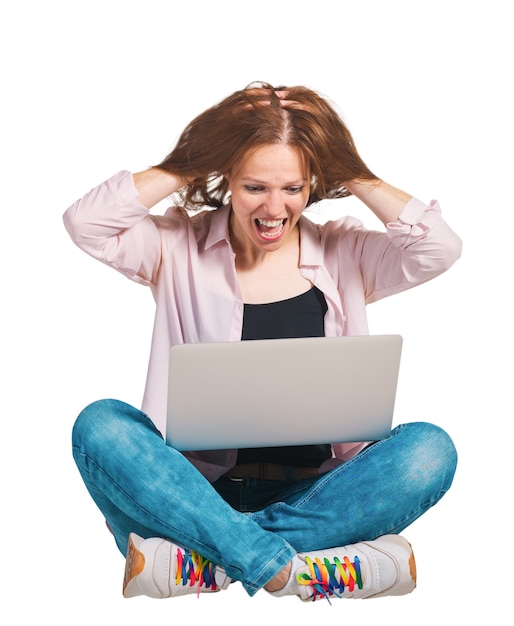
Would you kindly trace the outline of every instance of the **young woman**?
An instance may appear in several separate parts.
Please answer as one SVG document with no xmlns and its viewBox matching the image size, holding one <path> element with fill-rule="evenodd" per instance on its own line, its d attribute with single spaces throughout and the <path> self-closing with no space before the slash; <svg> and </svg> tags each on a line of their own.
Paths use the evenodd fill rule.
<svg viewBox="0 0 514 626">
<path fill-rule="evenodd" d="M 184 131 L 171 153 L 158 166 L 133 174 L 123 170 L 88 193 L 65 212 L 64 221 L 70 236 L 82 250 L 153 290 L 156 311 L 147 382 L 141 410 L 114 399 L 94 402 L 78 416 L 73 431 L 73 453 L 85 484 L 105 518 L 126 561 L 124 596 L 166 597 L 227 588 L 231 581 L 240 581 L 250 596 L 262 588 L 276 595 L 294 594 L 305 600 L 406 594 L 415 588 L 415 563 L 411 546 L 399 533 L 440 499 L 451 485 L 458 458 L 452 441 L 439 426 L 417 422 L 399 425 L 384 442 L 180 453 L 164 443 L 169 346 L 179 343 L 247 340 L 265 338 L 367 334 L 366 304 L 429 280 L 449 268 L 460 255 L 461 242 L 443 220 L 437 202 L 426 204 L 376 177 L 364 164 L 342 119 L 328 101 L 307 87 L 274 88 L 265 84 L 251 84 L 199 115 Z M 355 194 L 384 224 L 383 232 L 367 231 L 357 219 L 346 218 L 316 226 L 303 212 L 313 202 Z M 149 209 L 170 195 L 178 204 L 163 215 L 153 215 Z M 256 382 L 256 393 L 266 393 L 266 375 Z M 319 393 L 314 390 L 285 389 L 284 393 Z"/>
</svg>

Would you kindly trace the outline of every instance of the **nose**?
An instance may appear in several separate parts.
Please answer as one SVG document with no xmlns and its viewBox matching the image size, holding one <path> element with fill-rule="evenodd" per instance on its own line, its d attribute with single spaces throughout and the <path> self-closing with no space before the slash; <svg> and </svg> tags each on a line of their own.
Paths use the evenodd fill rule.
<svg viewBox="0 0 514 626">
<path fill-rule="evenodd" d="M 275 191 L 270 191 L 266 199 L 265 208 L 266 212 L 271 219 L 284 217 L 284 210 L 285 204 L 283 196 L 280 190 Z"/>
</svg>

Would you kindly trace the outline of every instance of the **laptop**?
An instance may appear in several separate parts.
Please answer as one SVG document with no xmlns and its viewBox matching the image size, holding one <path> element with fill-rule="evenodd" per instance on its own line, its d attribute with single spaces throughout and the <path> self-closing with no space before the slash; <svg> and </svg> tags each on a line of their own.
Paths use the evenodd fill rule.
<svg viewBox="0 0 514 626">
<path fill-rule="evenodd" d="M 376 335 L 374 336 L 297 338 L 175 345 L 170 349 L 166 438 L 167 444 L 181 451 L 214 450 L 236 448 L 375 441 L 388 437 L 391 431 L 400 362 L 402 339 L 401 335 Z"/>
</svg>

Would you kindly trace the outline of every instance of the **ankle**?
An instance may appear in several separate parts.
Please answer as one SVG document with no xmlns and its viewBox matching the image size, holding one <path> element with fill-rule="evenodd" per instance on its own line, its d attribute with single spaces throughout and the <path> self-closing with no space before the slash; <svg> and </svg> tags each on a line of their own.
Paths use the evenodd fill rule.
<svg viewBox="0 0 514 626">
<path fill-rule="evenodd" d="M 288 582 L 290 578 L 292 566 L 292 560 L 272 579 L 264 586 L 264 589 L 270 592 L 275 592 L 280 590 L 284 588 Z"/>
</svg>

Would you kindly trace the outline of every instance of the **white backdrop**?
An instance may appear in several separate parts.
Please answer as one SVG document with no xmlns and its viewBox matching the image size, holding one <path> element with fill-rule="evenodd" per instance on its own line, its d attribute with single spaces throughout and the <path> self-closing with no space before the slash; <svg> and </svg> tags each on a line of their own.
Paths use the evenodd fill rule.
<svg viewBox="0 0 514 626">
<path fill-rule="evenodd" d="M 96 0 L 68 2 L 26 0 L 0 10 L 0 41 L 2 65 L 1 134 L 2 218 L 0 251 L 4 276 L 1 335 L 3 429 L 1 462 L 2 526 L 0 616 L 5 624 L 28 624 L 40 618 L 84 624 L 177 622 L 182 617 L 236 625 L 248 616 L 297 620 L 315 617 L 421 625 L 490 617 L 507 605 L 508 573 L 512 552 L 506 507 L 512 478 L 508 427 L 512 419 L 512 327 L 510 238 L 512 227 L 512 69 L 513 49 L 507 0 L 355 1 L 167 1 Z M 396 421 L 430 420 L 449 430 L 461 454 L 454 486 L 442 502 L 404 532 L 415 548 L 419 571 L 418 588 L 411 596 L 374 601 L 301 604 L 296 598 L 275 599 L 262 592 L 250 600 L 236 584 L 226 593 L 169 600 L 123 599 L 120 592 L 123 562 L 71 459 L 70 432 L 76 414 L 90 401 L 108 395 L 139 405 L 144 384 L 153 312 L 151 293 L 87 257 L 72 245 L 62 226 L 61 215 L 74 200 L 119 169 L 137 170 L 157 162 L 167 153 L 185 124 L 206 107 L 254 80 L 311 86 L 338 104 L 366 163 L 381 177 L 426 201 L 437 197 L 447 219 L 464 240 L 464 255 L 454 268 L 434 282 L 369 307 L 371 333 L 398 332 L 405 336 Z M 373 227 L 376 219 L 351 198 L 336 202 L 315 218 L 353 213 Z"/>
</svg>

